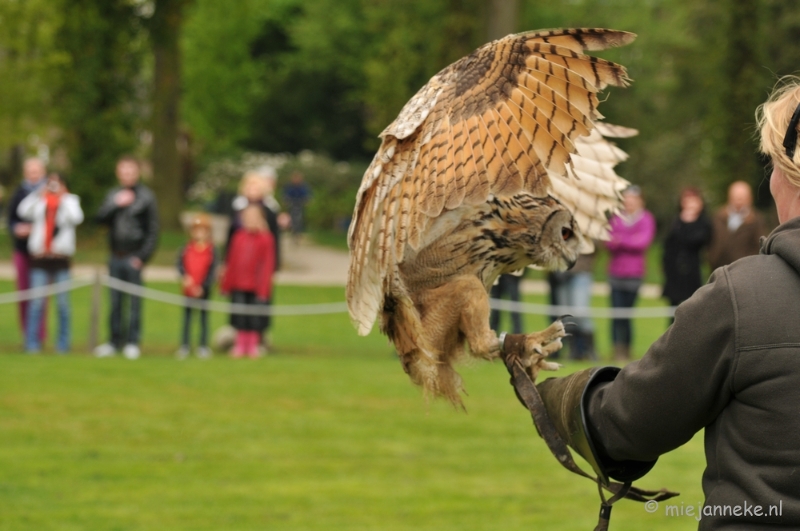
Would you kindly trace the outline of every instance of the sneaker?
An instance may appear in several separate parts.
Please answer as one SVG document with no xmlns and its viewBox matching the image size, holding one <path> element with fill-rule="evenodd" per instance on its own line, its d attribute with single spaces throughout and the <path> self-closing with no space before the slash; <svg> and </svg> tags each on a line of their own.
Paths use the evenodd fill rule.
<svg viewBox="0 0 800 531">
<path fill-rule="evenodd" d="M 210 359 L 212 356 L 212 352 L 210 348 L 206 346 L 202 346 L 197 348 L 196 355 L 199 359 Z"/>
<path fill-rule="evenodd" d="M 116 353 L 116 349 L 113 345 L 109 343 L 105 343 L 100 345 L 95 348 L 93 352 L 95 357 L 101 358 L 114 356 Z"/>
<path fill-rule="evenodd" d="M 135 360 L 139 358 L 141 353 L 138 345 L 134 344 L 128 344 L 123 348 L 123 353 L 124 357 L 130 360 Z"/>
<path fill-rule="evenodd" d="M 177 359 L 182 360 L 186 359 L 189 355 L 189 347 L 185 345 L 183 345 L 176 351 L 175 356 Z"/>
</svg>

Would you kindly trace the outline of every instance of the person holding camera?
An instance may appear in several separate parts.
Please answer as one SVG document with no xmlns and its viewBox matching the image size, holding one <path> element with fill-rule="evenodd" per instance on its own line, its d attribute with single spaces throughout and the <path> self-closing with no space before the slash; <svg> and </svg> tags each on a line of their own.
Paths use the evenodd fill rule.
<svg viewBox="0 0 800 531">
<path fill-rule="evenodd" d="M 47 178 L 45 185 L 24 198 L 17 208 L 19 218 L 30 224 L 27 246 L 30 257 L 30 288 L 38 288 L 51 284 L 69 281 L 70 275 L 70 267 L 76 244 L 75 227 L 83 222 L 84 216 L 78 196 L 68 192 L 66 181 L 59 173 L 51 173 Z M 40 329 L 43 316 L 45 297 L 31 299 L 27 307 L 25 338 L 25 351 L 31 353 L 38 353 L 42 347 Z M 56 345 L 57 351 L 62 354 L 68 352 L 70 347 L 70 316 L 69 293 L 65 291 L 57 295 L 59 329 Z"/>
</svg>

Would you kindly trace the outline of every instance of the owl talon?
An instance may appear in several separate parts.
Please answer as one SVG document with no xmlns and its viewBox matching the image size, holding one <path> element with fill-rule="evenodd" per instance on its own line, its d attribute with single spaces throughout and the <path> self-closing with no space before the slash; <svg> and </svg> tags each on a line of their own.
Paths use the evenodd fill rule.
<svg viewBox="0 0 800 531">
<path fill-rule="evenodd" d="M 540 332 L 530 334 L 526 337 L 525 344 L 525 352 L 523 356 L 520 360 L 533 381 L 537 378 L 539 370 L 547 370 L 551 371 L 558 370 L 561 366 L 557 363 L 545 361 L 547 357 L 562 348 L 562 343 L 561 338 L 569 336 L 564 329 L 564 325 L 559 319 L 546 329 Z"/>
</svg>

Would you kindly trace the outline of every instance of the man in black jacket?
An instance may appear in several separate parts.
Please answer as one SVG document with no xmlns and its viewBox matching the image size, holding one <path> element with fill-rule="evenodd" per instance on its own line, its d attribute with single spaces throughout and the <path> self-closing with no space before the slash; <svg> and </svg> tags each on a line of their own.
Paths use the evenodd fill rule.
<svg viewBox="0 0 800 531">
<path fill-rule="evenodd" d="M 109 264 L 109 276 L 139 286 L 142 282 L 142 268 L 156 250 L 159 229 L 156 200 L 152 191 L 139 182 L 140 176 L 139 162 L 134 158 L 126 156 L 119 159 L 116 166 L 116 173 L 120 186 L 113 189 L 108 193 L 96 216 L 97 221 L 109 225 L 109 241 L 111 253 Z M 139 345 L 141 326 L 141 298 L 131 295 L 127 327 L 123 330 L 123 294 L 119 291 L 111 289 L 110 342 L 97 347 L 94 354 L 98 357 L 113 356 L 120 348 L 127 359 L 137 359 L 140 355 Z"/>
</svg>

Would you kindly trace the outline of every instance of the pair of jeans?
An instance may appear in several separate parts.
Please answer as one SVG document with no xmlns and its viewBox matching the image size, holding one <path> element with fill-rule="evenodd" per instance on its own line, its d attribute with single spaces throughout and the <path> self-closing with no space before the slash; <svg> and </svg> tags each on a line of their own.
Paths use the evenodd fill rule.
<svg viewBox="0 0 800 531">
<path fill-rule="evenodd" d="M 110 288 L 111 311 L 110 316 L 110 342 L 115 348 L 119 349 L 128 344 L 138 345 L 140 341 L 141 325 L 141 298 L 133 295 L 128 295 Z M 132 256 L 112 256 L 109 263 L 109 276 L 141 287 L 142 281 L 141 268 L 137 269 L 131 263 Z M 125 315 L 124 306 L 128 306 L 127 319 L 127 327 L 123 327 L 123 322 Z"/>
<path fill-rule="evenodd" d="M 30 300 L 27 306 L 26 331 L 25 349 L 29 352 L 38 352 L 42 349 L 41 328 L 46 311 L 45 297 Z M 70 344 L 70 315 L 69 292 L 63 292 L 56 295 L 59 321 L 59 325 L 56 346 L 57 351 L 61 353 L 69 352 Z M 69 269 L 61 269 L 54 271 L 48 271 L 44 269 L 34 268 L 30 272 L 30 288 L 38 288 L 50 284 L 68 281 L 70 277 Z"/>
<path fill-rule="evenodd" d="M 632 328 L 630 319 L 612 319 L 612 340 L 615 345 L 621 345 L 630 346 L 632 342 Z M 635 290 L 615 288 L 612 284 L 611 291 L 611 300 L 613 308 L 631 308 L 635 305 L 638 294 L 638 285 Z"/>
<path fill-rule="evenodd" d="M 26 253 L 15 249 L 13 252 L 13 263 L 17 274 L 16 281 L 16 286 L 18 291 L 23 291 L 30 288 L 30 256 Z M 27 329 L 28 301 L 19 301 L 19 317 L 23 341 L 27 341 Z M 46 324 L 47 318 L 46 313 L 46 302 L 45 300 L 39 332 L 39 343 L 44 344 L 46 337 Z"/>
</svg>

